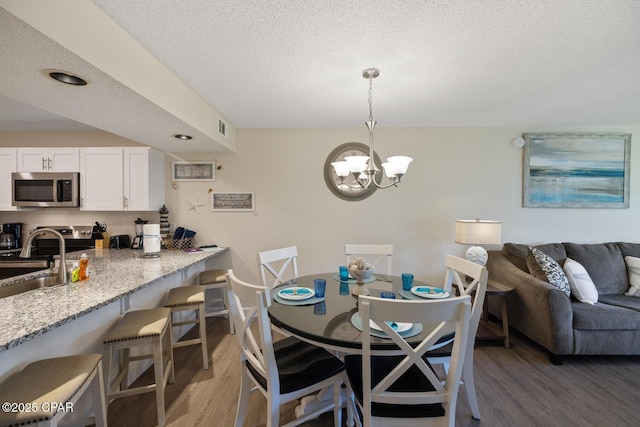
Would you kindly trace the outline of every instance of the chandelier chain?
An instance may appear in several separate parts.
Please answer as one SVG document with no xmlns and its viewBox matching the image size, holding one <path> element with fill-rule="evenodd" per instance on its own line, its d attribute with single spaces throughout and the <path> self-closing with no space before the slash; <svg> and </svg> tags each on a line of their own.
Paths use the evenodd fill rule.
<svg viewBox="0 0 640 427">
<path fill-rule="evenodd" d="M 373 78 L 370 74 L 369 79 L 369 90 L 368 94 L 369 112 L 369 121 L 373 123 L 372 104 L 373 103 L 372 90 Z"/>
</svg>

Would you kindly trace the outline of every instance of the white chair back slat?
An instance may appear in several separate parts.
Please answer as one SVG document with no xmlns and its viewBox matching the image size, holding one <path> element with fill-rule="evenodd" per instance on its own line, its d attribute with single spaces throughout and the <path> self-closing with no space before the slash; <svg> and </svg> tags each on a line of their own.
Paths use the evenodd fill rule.
<svg viewBox="0 0 640 427">
<path fill-rule="evenodd" d="M 345 244 L 346 265 L 353 259 L 360 257 L 366 258 L 367 262 L 374 266 L 376 272 L 381 274 L 392 275 L 392 269 L 393 245 L 376 245 L 354 244 Z M 380 271 L 378 267 L 382 265 L 382 264 L 386 259 L 386 271 Z"/>
<path fill-rule="evenodd" d="M 454 283 L 461 295 L 470 295 L 473 299 L 470 320 L 469 332 L 466 347 L 466 352 L 462 376 L 468 401 L 474 419 L 480 419 L 480 412 L 476 394 L 473 370 L 473 359 L 475 340 L 485 299 L 488 279 L 488 271 L 484 266 L 452 255 L 447 255 L 445 262 L 446 269 L 444 289 L 452 293 Z M 427 356 L 431 364 L 442 364 L 446 372 L 451 361 L 451 356 Z"/>
<path fill-rule="evenodd" d="M 311 411 L 286 424 L 292 427 L 316 418 L 324 412 L 333 411 L 335 425 L 342 425 L 341 385 L 343 381 L 342 362 L 325 351 L 315 348 L 294 338 L 286 338 L 283 346 L 276 351 L 283 352 L 294 360 L 279 359 L 280 367 L 276 358 L 271 325 L 267 309 L 270 298 L 270 290 L 267 286 L 253 285 L 238 279 L 230 268 L 227 275 L 227 288 L 229 305 L 241 350 L 240 391 L 236 413 L 235 426 L 242 427 L 247 410 L 251 391 L 257 390 L 267 399 L 267 426 L 280 426 L 280 406 L 285 403 L 300 399 L 314 392 L 327 389 L 332 390 L 333 400 L 322 402 Z M 307 371 L 314 375 L 295 388 L 300 375 L 305 375 Z M 295 365 L 302 360 L 315 368 L 305 370 L 306 365 Z M 281 377 L 278 369 L 284 369 L 283 377 L 284 387 L 281 387 Z"/>
<path fill-rule="evenodd" d="M 470 296 L 463 296 L 444 299 L 423 301 L 391 300 L 365 296 L 359 296 L 359 310 L 362 321 L 363 352 L 362 357 L 363 407 L 364 425 L 371 425 L 371 402 L 399 405 L 414 405 L 439 403 L 443 405 L 449 426 L 455 419 L 455 409 L 462 371 L 462 366 L 467 348 L 471 307 Z M 374 322 L 399 346 L 404 358 L 375 387 L 371 386 L 371 334 L 370 320 Z M 455 331 L 450 367 L 443 382 L 425 361 L 424 356 L 431 346 L 452 331 Z M 422 392 L 393 392 L 389 388 L 414 365 L 417 366 L 435 390 Z M 411 345 L 395 330 L 387 322 L 423 323 L 425 330 L 425 337 L 419 345 Z M 415 425 L 422 425 L 427 419 L 415 420 Z"/>
<path fill-rule="evenodd" d="M 238 340 L 240 344 L 242 360 L 247 360 L 257 372 L 265 378 L 269 387 L 273 386 L 279 389 L 279 384 L 271 331 L 271 325 L 267 314 L 266 287 L 252 285 L 238 279 L 230 268 L 227 277 L 229 302 Z"/>
<path fill-rule="evenodd" d="M 262 280 L 264 286 L 270 289 L 289 280 L 295 280 L 298 276 L 297 260 L 298 252 L 296 245 L 289 247 L 272 250 L 259 252 L 259 261 Z M 270 276 L 265 273 L 269 272 Z"/>
</svg>

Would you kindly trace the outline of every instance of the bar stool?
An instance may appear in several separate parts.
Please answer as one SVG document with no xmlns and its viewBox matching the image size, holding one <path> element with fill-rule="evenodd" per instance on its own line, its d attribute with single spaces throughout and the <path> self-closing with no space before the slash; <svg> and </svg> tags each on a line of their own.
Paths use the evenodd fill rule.
<svg viewBox="0 0 640 427">
<path fill-rule="evenodd" d="M 123 315 L 109 335 L 104 340 L 105 377 L 107 402 L 113 399 L 155 391 L 157 404 L 158 425 L 162 427 L 166 424 L 165 416 L 164 393 L 167 382 L 170 384 L 174 382 L 173 352 L 171 346 L 171 331 L 170 324 L 171 308 L 156 308 L 129 312 Z M 153 358 L 155 383 L 147 386 L 128 388 L 128 376 L 129 362 Z M 110 371 L 114 349 L 120 352 L 120 368 L 113 382 L 110 382 Z M 153 354 L 130 356 L 130 349 L 151 345 Z M 166 363 L 163 357 L 166 353 Z"/>
<path fill-rule="evenodd" d="M 75 410 L 74 405 L 90 386 L 91 389 L 96 426 L 100 427 L 107 426 L 102 365 L 102 356 L 98 354 L 82 354 L 41 360 L 29 364 L 23 370 L 12 375 L 0 384 L 0 402 L 14 402 L 25 406 L 17 411 L 5 410 L 0 411 L 0 426 L 12 426 L 34 424 L 48 426 L 57 426 L 59 420 L 67 414 Z"/>
<path fill-rule="evenodd" d="M 168 293 L 167 300 L 164 307 L 170 308 L 172 315 L 177 312 L 188 311 L 195 311 L 195 319 L 174 322 L 172 317 L 172 327 L 175 327 L 192 324 L 199 324 L 199 338 L 175 342 L 171 345 L 173 349 L 196 344 L 201 344 L 203 361 L 203 369 L 208 369 L 209 366 L 208 361 L 207 340 L 205 312 L 204 306 L 205 301 L 204 288 L 198 284 L 191 286 L 183 286 L 171 289 Z"/>
<path fill-rule="evenodd" d="M 221 310 L 207 311 L 205 306 L 205 317 L 223 316 L 221 315 L 228 317 L 229 321 L 230 334 L 234 334 L 234 326 L 229 310 L 229 306 L 227 298 L 226 283 L 226 271 L 219 269 L 215 269 L 211 270 L 205 270 L 199 274 L 199 284 L 205 288 L 205 290 L 210 289 L 222 289 L 222 298 L 217 298 L 213 301 L 222 301 L 225 308 Z M 205 292 L 205 298 L 206 296 L 206 290 Z"/>
</svg>

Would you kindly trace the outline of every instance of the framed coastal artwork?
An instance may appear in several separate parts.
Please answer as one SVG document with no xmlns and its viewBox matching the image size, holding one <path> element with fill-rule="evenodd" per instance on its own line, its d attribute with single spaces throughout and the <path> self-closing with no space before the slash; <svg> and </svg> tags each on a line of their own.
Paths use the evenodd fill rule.
<svg viewBox="0 0 640 427">
<path fill-rule="evenodd" d="M 523 207 L 564 208 L 629 208 L 630 154 L 631 134 L 622 133 L 524 133 L 525 144 L 523 174 Z"/>
<path fill-rule="evenodd" d="M 237 212 L 241 211 L 255 211 L 255 198 L 254 193 L 215 192 L 214 192 L 211 195 L 211 211 L 218 211 Z"/>
</svg>

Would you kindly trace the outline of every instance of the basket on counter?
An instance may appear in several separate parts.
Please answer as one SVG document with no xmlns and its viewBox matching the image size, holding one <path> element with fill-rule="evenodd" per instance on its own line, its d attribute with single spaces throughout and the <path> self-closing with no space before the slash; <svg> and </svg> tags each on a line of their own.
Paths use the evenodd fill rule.
<svg viewBox="0 0 640 427">
<path fill-rule="evenodd" d="M 195 247 L 195 237 L 189 238 L 175 239 L 171 236 L 162 236 L 162 248 L 169 250 L 181 250 Z"/>
</svg>

